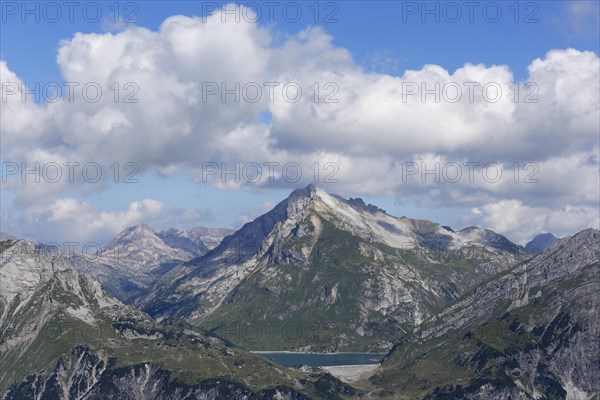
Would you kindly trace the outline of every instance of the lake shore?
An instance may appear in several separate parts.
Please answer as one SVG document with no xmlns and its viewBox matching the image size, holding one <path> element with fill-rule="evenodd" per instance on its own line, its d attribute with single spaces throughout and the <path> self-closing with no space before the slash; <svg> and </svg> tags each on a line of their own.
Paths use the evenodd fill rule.
<svg viewBox="0 0 600 400">
<path fill-rule="evenodd" d="M 375 373 L 380 366 L 380 364 L 366 364 L 364 365 L 352 365 L 330 366 L 324 366 L 320 368 L 334 376 L 339 379 L 347 383 L 351 383 L 355 382 L 359 380 L 367 379 Z"/>
<path fill-rule="evenodd" d="M 306 354 L 325 355 L 348 354 L 372 354 L 376 356 L 386 355 L 388 353 L 376 353 L 354 352 L 319 352 L 307 351 L 303 352 L 295 351 L 249 351 L 250 353 L 257 354 Z"/>
<path fill-rule="evenodd" d="M 366 365 L 378 365 L 385 354 L 381 353 L 352 353 L 348 352 L 336 353 L 293 352 L 289 351 L 280 351 L 276 352 L 252 352 L 255 354 L 272 360 L 284 366 L 292 368 L 305 365 L 311 367 L 325 367 L 342 366 L 346 367 L 357 366 L 361 368 Z"/>
</svg>

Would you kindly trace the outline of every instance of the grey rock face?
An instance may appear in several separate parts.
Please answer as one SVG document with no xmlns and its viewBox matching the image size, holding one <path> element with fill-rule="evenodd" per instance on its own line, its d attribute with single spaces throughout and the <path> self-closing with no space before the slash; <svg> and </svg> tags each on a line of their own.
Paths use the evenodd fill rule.
<svg viewBox="0 0 600 400">
<path fill-rule="evenodd" d="M 555 243 L 561 239 L 556 237 L 551 233 L 545 233 L 536 236 L 529 242 L 525 245 L 525 250 L 532 254 L 536 255 L 542 253 L 550 247 Z"/>
<path fill-rule="evenodd" d="M 110 243 L 95 254 L 63 254 L 73 267 L 97 280 L 113 295 L 122 301 L 129 302 L 136 296 L 140 294 L 155 280 L 178 264 L 192 259 L 195 255 L 180 248 L 173 247 L 164 242 L 149 226 L 142 224 L 127 228 L 116 236 Z"/>
<path fill-rule="evenodd" d="M 468 228 L 455 233 L 429 221 L 393 217 L 376 207 L 357 199 L 346 200 L 311 186 L 294 191 L 272 210 L 254 220 L 223 240 L 220 245 L 205 255 L 178 266 L 158 280 L 135 304 L 157 318 L 179 317 L 195 323 L 200 321 L 223 325 L 231 323 L 250 324 L 292 323 L 307 326 L 324 323 L 331 333 L 329 342 L 316 343 L 278 344 L 286 349 L 309 348 L 329 351 L 356 345 L 360 342 L 367 343 L 363 349 L 378 343 L 390 343 L 400 330 L 411 329 L 477 284 L 522 259 L 524 249 L 492 231 L 479 228 Z M 317 316 L 334 315 L 327 321 L 317 321 Z"/>
<path fill-rule="evenodd" d="M 291 377 L 284 367 L 280 367 L 258 356 L 247 353 L 180 321 L 170 320 L 160 325 L 143 313 L 114 299 L 103 290 L 99 283 L 78 273 L 64 258 L 52 251 L 36 249 L 35 244 L 22 241 L 2 241 L 0 245 L 0 397 L 4 399 L 200 399 L 283 399 L 338 398 L 333 388 L 348 391 L 347 386 L 329 375 L 318 373 L 304 374 L 300 372 Z M 324 379 L 329 385 L 320 385 Z"/>
<path fill-rule="evenodd" d="M 101 283 L 103 287 L 120 300 L 129 303 L 137 296 L 141 294 L 158 278 L 166 273 L 177 265 L 204 254 L 225 236 L 233 231 L 228 229 L 196 227 L 186 231 L 179 231 L 172 229 L 158 233 L 146 224 L 140 224 L 128 228 L 119 233 L 110 243 L 94 254 L 84 254 L 80 252 L 61 248 L 49 247 L 42 244 L 36 245 L 40 250 L 44 249 L 53 251 L 56 255 L 61 257 L 79 271 L 93 277 Z"/>
<path fill-rule="evenodd" d="M 309 397 L 289 388 L 283 387 L 255 393 L 238 383 L 220 379 L 212 379 L 193 384 L 188 384 L 171 379 L 171 372 L 165 370 L 155 363 L 144 363 L 121 367 L 115 367 L 116 359 L 92 353 L 87 347 L 78 346 L 68 355 L 59 359 L 50 375 L 31 374 L 18 384 L 12 386 L 4 396 L 2 400 L 19 400 L 27 398 L 77 399 L 102 400 L 108 399 L 161 400 L 202 399 L 211 400 L 228 399 L 305 400 Z"/>
<path fill-rule="evenodd" d="M 214 248 L 227 236 L 232 234 L 236 231 L 232 229 L 220 228 L 195 227 L 188 230 L 180 231 L 172 228 L 165 231 L 158 232 L 157 235 L 167 244 L 172 247 L 181 249 L 192 254 L 196 257 L 203 255 Z"/>
<path fill-rule="evenodd" d="M 373 378 L 375 384 L 391 388 L 410 387 L 421 396 L 427 393 L 452 397 L 473 398 L 553 398 L 584 399 L 591 398 L 600 391 L 600 363 L 597 356 L 600 352 L 598 309 L 598 293 L 600 289 L 600 231 L 587 229 L 571 237 L 562 239 L 543 253 L 502 273 L 477 287 L 453 305 L 429 319 L 411 333 L 404 336 L 395 346 L 383 363 L 383 372 Z M 445 378 L 430 371 L 430 376 L 419 371 L 421 365 L 435 365 L 446 372 Z M 413 377 L 409 384 L 405 377 Z"/>
</svg>

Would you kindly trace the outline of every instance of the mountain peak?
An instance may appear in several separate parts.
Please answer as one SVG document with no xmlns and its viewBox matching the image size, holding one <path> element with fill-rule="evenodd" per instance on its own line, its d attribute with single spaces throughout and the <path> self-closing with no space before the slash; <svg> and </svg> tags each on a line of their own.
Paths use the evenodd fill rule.
<svg viewBox="0 0 600 400">
<path fill-rule="evenodd" d="M 314 203 L 315 200 L 329 195 L 322 190 L 318 188 L 313 183 L 303 188 L 294 190 L 283 203 L 287 204 L 287 215 L 280 215 L 283 218 L 295 215 L 301 212 L 310 204 Z"/>
<path fill-rule="evenodd" d="M 176 249 L 170 248 L 157 234 L 151 227 L 145 224 L 138 224 L 125 229 L 115 236 L 111 241 L 100 253 L 105 255 L 115 251 L 119 252 L 125 249 L 135 250 L 135 255 L 140 257 L 140 252 L 144 252 L 155 253 L 154 256 L 159 253 L 175 251 Z"/>
<path fill-rule="evenodd" d="M 9 233 L 0 231 L 0 241 L 11 240 L 17 240 L 17 237 Z"/>
<path fill-rule="evenodd" d="M 118 243 L 128 243 L 134 241 L 140 240 L 141 238 L 152 237 L 156 236 L 156 232 L 151 227 L 147 225 L 142 223 L 128 227 L 123 230 L 116 235 L 109 245 Z"/>
<path fill-rule="evenodd" d="M 122 231 L 122 233 L 128 232 L 135 233 L 149 233 L 154 234 L 155 232 L 153 228 L 143 223 L 139 223 L 141 224 L 134 225 Z"/>
<path fill-rule="evenodd" d="M 293 200 L 303 198 L 314 199 L 320 189 L 318 189 L 315 185 L 311 183 L 305 187 L 292 191 L 288 197 L 288 201 L 289 199 Z"/>
<path fill-rule="evenodd" d="M 304 190 L 308 192 L 312 193 L 317 191 L 317 188 L 315 184 L 313 183 L 312 183 L 308 185 L 302 190 Z"/>
<path fill-rule="evenodd" d="M 531 241 L 526 244 L 525 249 L 530 253 L 534 254 L 538 254 L 543 252 L 554 244 L 561 239 L 559 239 L 551 233 L 543 233 L 534 237 Z"/>
<path fill-rule="evenodd" d="M 355 207 L 361 210 L 366 211 L 372 213 L 381 212 L 385 214 L 386 214 L 386 211 L 374 205 L 370 204 L 366 204 L 362 198 L 349 198 L 348 202 Z"/>
</svg>

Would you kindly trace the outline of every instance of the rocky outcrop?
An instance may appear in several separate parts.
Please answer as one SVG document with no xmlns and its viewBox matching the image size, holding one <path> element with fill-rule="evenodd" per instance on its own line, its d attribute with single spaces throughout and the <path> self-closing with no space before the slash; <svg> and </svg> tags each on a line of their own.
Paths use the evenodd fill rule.
<svg viewBox="0 0 600 400">
<path fill-rule="evenodd" d="M 114 299 L 102 289 L 99 283 L 78 273 L 64 258 L 52 251 L 37 249 L 35 244 L 22 241 L 0 241 L 0 397 L 7 399 L 62 399 L 178 399 L 201 398 L 280 399 L 337 398 L 336 387 L 345 385 L 331 376 L 323 373 L 289 373 L 284 367 L 235 347 L 210 333 L 197 329 L 182 321 L 169 320 L 159 324 L 143 313 Z M 331 384 L 323 386 L 323 379 Z"/>
<path fill-rule="evenodd" d="M 600 351 L 597 293 L 600 288 L 600 231 L 589 229 L 568 238 L 562 239 L 545 252 L 489 280 L 461 298 L 457 303 L 426 321 L 413 332 L 404 336 L 384 360 L 382 372 L 372 377 L 372 382 L 388 391 L 411 393 L 413 397 L 486 398 L 550 398 L 588 399 L 600 392 L 600 363 L 597 355 Z"/>
<path fill-rule="evenodd" d="M 94 354 L 86 347 L 76 347 L 69 355 L 60 358 L 49 375 L 39 374 L 28 375 L 24 380 L 12 386 L 4 396 L 3 400 L 37 399 L 37 398 L 102 400 L 109 399 L 158 400 L 201 399 L 212 400 L 225 399 L 304 400 L 310 397 L 289 388 L 281 387 L 253 392 L 239 383 L 222 379 L 210 379 L 191 384 L 171 379 L 172 373 L 155 364 L 145 363 L 119 367 L 116 366 L 116 359 Z"/>
</svg>

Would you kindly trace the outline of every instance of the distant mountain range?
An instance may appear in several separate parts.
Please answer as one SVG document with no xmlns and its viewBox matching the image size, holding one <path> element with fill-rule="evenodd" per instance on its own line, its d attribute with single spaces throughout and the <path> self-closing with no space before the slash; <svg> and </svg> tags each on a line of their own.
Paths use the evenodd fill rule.
<svg viewBox="0 0 600 400">
<path fill-rule="evenodd" d="M 524 249 L 492 231 L 471 227 L 455 232 L 429 221 L 393 217 L 359 199 L 346 200 L 312 186 L 296 191 L 270 211 L 244 226 L 207 254 L 177 266 L 157 280 L 146 294 L 136 299 L 135 305 L 156 318 L 178 317 L 216 331 L 234 332 L 229 339 L 247 348 L 265 350 L 358 351 L 388 349 L 399 334 L 412 329 L 478 284 L 529 256 Z M 257 331 L 258 338 L 244 338 L 244 330 Z M 298 340 L 290 340 L 286 332 L 293 329 Z M 267 329 L 273 329 L 278 334 L 266 335 Z"/>
<path fill-rule="evenodd" d="M 86 254 L 80 251 L 73 251 L 69 249 L 52 247 L 49 249 L 60 254 L 70 265 L 79 271 L 94 278 L 101 283 L 104 289 L 121 301 L 128 303 L 135 297 L 144 292 L 152 282 L 175 266 L 179 264 L 204 254 L 214 247 L 226 236 L 233 233 L 233 229 L 197 227 L 182 231 L 171 229 L 157 233 L 149 226 L 144 224 L 139 224 L 123 230 L 106 245 L 95 254 Z M 37 248 L 46 248 L 47 246 L 41 243 L 36 243 Z M 10 234 L 9 238 L 17 239 Z"/>
<path fill-rule="evenodd" d="M 535 237 L 529 242 L 526 244 L 525 248 L 529 253 L 534 254 L 539 254 L 543 252 L 549 248 L 555 243 L 561 239 L 556 237 L 551 233 L 543 233 L 545 234 L 540 234 Z"/>
<path fill-rule="evenodd" d="M 359 199 L 345 199 L 312 186 L 293 191 L 288 198 L 237 231 L 207 228 L 156 232 L 142 223 L 124 230 L 95 255 L 74 254 L 3 234 L 0 246 L 0 396 L 4 399 L 38 398 L 239 399 L 352 399 L 357 398 L 594 399 L 600 391 L 598 296 L 600 285 L 600 231 L 589 229 L 560 240 L 549 234 L 537 236 L 525 248 L 490 230 L 474 227 L 457 230 L 428 221 L 394 216 Z M 316 368 L 287 369 L 246 350 L 347 351 L 388 352 L 380 368 L 351 386 Z"/>
<path fill-rule="evenodd" d="M 80 274 L 59 256 L 48 250 L 38 251 L 32 243 L 8 240 L 0 242 L 0 393 L 5 400 L 37 399 L 234 399 L 274 399 L 338 398 L 338 393 L 352 393 L 352 389 L 330 375 L 318 372 L 290 371 L 261 357 L 246 352 L 180 321 L 169 321 L 159 324 L 143 313 L 114 299 L 102 289 L 99 283 Z"/>
<path fill-rule="evenodd" d="M 219 228 L 195 227 L 188 230 L 180 231 L 172 228 L 165 231 L 158 232 L 157 236 L 161 238 L 165 243 L 172 247 L 181 249 L 197 256 L 204 254 L 218 245 L 225 237 L 234 233 L 234 229 Z"/>
</svg>

